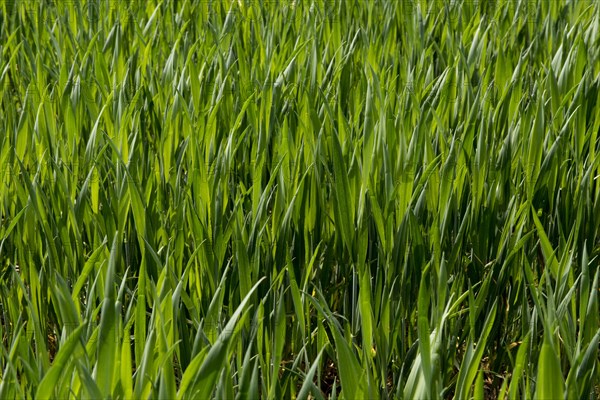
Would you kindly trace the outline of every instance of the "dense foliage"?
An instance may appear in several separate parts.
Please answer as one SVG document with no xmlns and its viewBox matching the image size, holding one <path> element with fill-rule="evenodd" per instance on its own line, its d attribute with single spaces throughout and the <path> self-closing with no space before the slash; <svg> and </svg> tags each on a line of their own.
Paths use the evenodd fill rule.
<svg viewBox="0 0 600 400">
<path fill-rule="evenodd" d="M 592 398 L 600 395 L 599 347 L 600 163 L 598 134 L 600 126 L 600 3 L 595 1 L 245 0 L 122 0 L 5 0 L 0 3 L 0 350 L 0 398 L 348 398 Z"/>
</svg>

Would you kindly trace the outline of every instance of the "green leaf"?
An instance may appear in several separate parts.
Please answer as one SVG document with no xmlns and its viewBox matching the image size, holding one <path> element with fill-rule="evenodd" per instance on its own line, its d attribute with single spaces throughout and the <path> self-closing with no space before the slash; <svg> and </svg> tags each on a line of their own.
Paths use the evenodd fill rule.
<svg viewBox="0 0 600 400">
<path fill-rule="evenodd" d="M 322 395 L 319 390 L 316 394 L 314 390 L 313 378 L 317 370 L 322 355 L 326 348 L 322 348 L 313 362 L 310 369 L 304 378 L 304 381 L 296 399 L 301 400 L 307 400 L 311 392 L 314 397 L 318 398 L 322 398 Z"/>
<path fill-rule="evenodd" d="M 100 319 L 97 350 L 97 360 L 94 377 L 97 381 L 98 386 L 104 396 L 111 396 L 112 391 L 114 366 L 116 355 L 116 346 L 117 342 L 116 329 L 115 296 L 115 289 L 114 284 L 117 265 L 119 261 L 119 249 L 121 245 L 121 236 L 119 232 L 116 232 L 113 239 L 105 280 L 104 297 Z"/>
<path fill-rule="evenodd" d="M 223 364 L 227 361 L 229 344 L 235 331 L 237 322 L 244 311 L 252 293 L 257 289 L 264 279 L 263 277 L 254 285 L 233 314 L 216 341 L 203 359 L 202 364 L 192 362 L 188 367 L 182 378 L 178 394 L 178 398 L 209 398 L 213 391 L 219 374 Z M 202 353 L 195 357 L 203 356 Z"/>
<path fill-rule="evenodd" d="M 59 385 L 61 378 L 65 378 L 63 374 L 71 360 L 73 353 L 77 346 L 82 344 L 80 340 L 82 334 L 85 327 L 86 326 L 82 324 L 72 332 L 72 333 L 61 347 L 56 356 L 51 367 L 46 373 L 38 386 L 36 393 L 35 398 L 40 399 L 50 399 L 55 398 L 55 390 L 59 389 Z"/>
<path fill-rule="evenodd" d="M 536 228 L 540 242 L 541 247 L 544 258 L 554 278 L 558 278 L 559 265 L 555 252 L 541 223 L 537 214 L 536 210 L 532 206 L 532 215 Z"/>
<path fill-rule="evenodd" d="M 558 355 L 550 338 L 550 334 L 546 332 L 538 361 L 538 368 L 535 398 L 540 400 L 564 398 L 565 392 L 565 385 Z"/>
</svg>

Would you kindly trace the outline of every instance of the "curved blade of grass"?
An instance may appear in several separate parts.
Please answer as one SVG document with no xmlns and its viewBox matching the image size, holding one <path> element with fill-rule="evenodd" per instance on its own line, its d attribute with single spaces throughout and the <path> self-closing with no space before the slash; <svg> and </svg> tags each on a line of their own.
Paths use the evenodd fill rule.
<svg viewBox="0 0 600 400">
<path fill-rule="evenodd" d="M 72 332 L 57 354 L 55 359 L 51 367 L 44 376 L 37 389 L 35 398 L 40 399 L 51 399 L 55 398 L 55 391 L 58 387 L 61 378 L 64 371 L 71 359 L 73 352 L 78 344 L 81 344 L 80 339 L 86 325 L 82 324 Z"/>
<path fill-rule="evenodd" d="M 313 364 L 304 378 L 304 382 L 298 394 L 297 400 L 307 400 L 312 389 L 314 388 L 313 379 L 319 365 L 320 359 L 325 349 L 326 348 L 322 348 L 313 362 Z M 313 390 L 312 395 L 318 398 L 323 398 L 320 392 L 316 393 L 315 394 Z"/>
<path fill-rule="evenodd" d="M 254 292 L 265 278 L 261 278 L 250 290 L 240 304 L 219 336 L 217 340 L 208 352 L 201 365 L 194 365 L 193 360 L 183 376 L 178 394 L 178 398 L 209 398 L 217 381 L 222 365 L 226 362 L 229 344 L 234 333 L 237 322 L 240 317 L 245 310 L 246 305 Z"/>
</svg>

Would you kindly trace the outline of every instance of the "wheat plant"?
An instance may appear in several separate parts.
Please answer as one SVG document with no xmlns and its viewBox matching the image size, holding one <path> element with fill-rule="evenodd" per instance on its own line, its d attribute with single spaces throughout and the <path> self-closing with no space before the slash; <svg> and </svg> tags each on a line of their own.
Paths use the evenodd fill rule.
<svg viewBox="0 0 600 400">
<path fill-rule="evenodd" d="M 430 0 L 1 0 L 0 9 L 0 398 L 329 399 L 519 399 L 598 398 L 600 394 L 599 348 L 600 204 L 600 3 L 589 0 Z"/>
</svg>

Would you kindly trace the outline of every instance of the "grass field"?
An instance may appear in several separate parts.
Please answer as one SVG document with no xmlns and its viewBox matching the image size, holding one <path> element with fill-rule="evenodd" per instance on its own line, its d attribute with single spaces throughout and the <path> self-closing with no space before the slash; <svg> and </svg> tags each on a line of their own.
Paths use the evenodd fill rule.
<svg viewBox="0 0 600 400">
<path fill-rule="evenodd" d="M 442 398 L 583 399 L 600 397 L 599 323 L 600 228 L 600 4 L 595 1 L 351 0 L 178 0 L 0 0 L 0 398 L 35 398 L 408 399 Z"/>
</svg>

